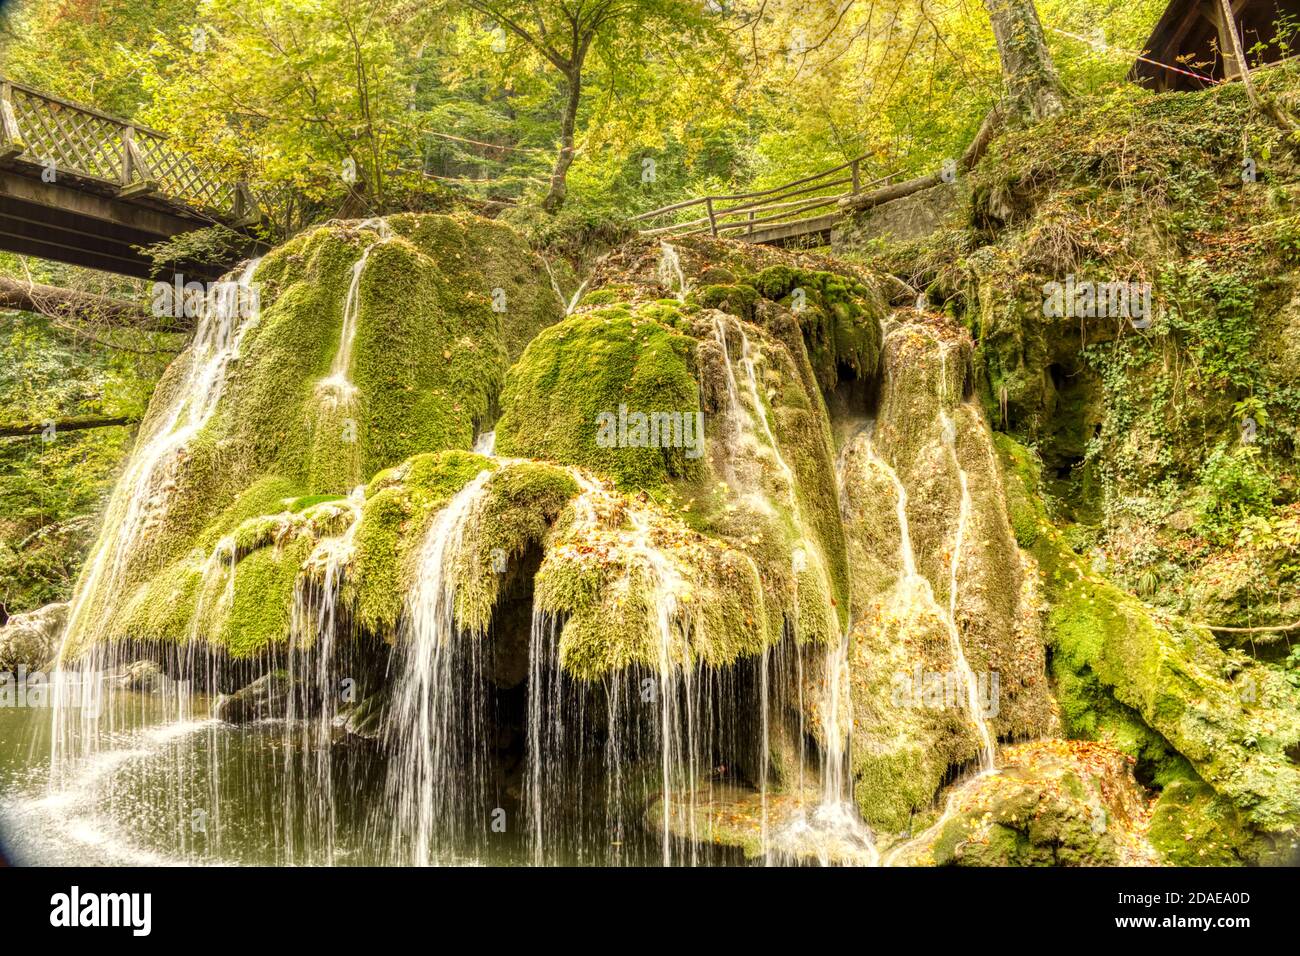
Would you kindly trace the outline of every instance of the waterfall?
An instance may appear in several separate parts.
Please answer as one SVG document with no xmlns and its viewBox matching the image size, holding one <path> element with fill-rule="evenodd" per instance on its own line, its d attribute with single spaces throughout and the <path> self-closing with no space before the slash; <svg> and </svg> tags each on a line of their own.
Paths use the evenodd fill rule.
<svg viewBox="0 0 1300 956">
<path fill-rule="evenodd" d="M 341 628 L 341 593 L 347 569 L 353 557 L 355 536 L 360 523 L 365 496 L 365 486 L 358 486 L 343 504 L 348 513 L 348 526 L 342 535 L 322 539 L 315 547 L 296 579 L 291 614 L 288 667 L 290 685 L 285 720 L 299 744 L 299 755 L 291 745 L 285 751 L 285 779 L 294 781 L 300 760 L 308 775 L 301 804 L 297 799 L 297 788 L 292 788 L 285 802 L 285 857 L 296 862 L 312 862 L 318 848 L 320 863 L 334 865 L 336 824 L 332 746 L 340 696 L 339 676 L 334 669 Z M 300 826 L 309 841 L 300 858 L 293 838 Z"/>
<path fill-rule="evenodd" d="M 918 571 L 908 517 L 908 494 L 896 471 L 876 450 L 870 425 L 852 441 L 862 444 L 868 461 L 888 478 L 895 491 L 895 511 L 900 537 L 898 561 L 902 571 L 893 599 L 904 607 L 920 605 L 932 611 L 944 625 L 956 679 L 963 689 L 967 712 L 980 741 L 979 759 L 981 773 L 995 770 L 996 741 L 988 725 L 980 699 L 978 682 L 966 656 L 956 617 L 959 594 L 959 572 L 972 510 L 968 479 L 957 454 L 955 421 L 945 408 L 948 388 L 947 349 L 939 343 L 940 371 L 938 386 L 940 436 L 942 444 L 955 472 L 960 490 L 958 513 L 948 574 L 946 606 L 939 603 L 929 580 Z"/>
<path fill-rule="evenodd" d="M 685 302 L 689 289 L 689 283 L 685 276 L 678 251 L 675 246 L 666 241 L 660 241 L 660 259 L 657 268 L 657 276 L 660 282 L 670 291 L 675 291 L 676 298 L 681 302 Z"/>
<path fill-rule="evenodd" d="M 472 449 L 474 453 L 488 457 L 493 457 L 495 450 L 495 429 L 481 433 L 476 439 Z"/>
<path fill-rule="evenodd" d="M 386 731 L 390 747 L 387 796 L 392 810 L 390 845 L 395 859 L 421 866 L 444 861 L 454 851 L 467 851 L 483 842 L 488 828 L 489 760 L 485 710 L 488 692 L 483 638 L 461 632 L 455 621 L 455 564 L 461 550 L 465 527 L 492 474 L 486 469 L 461 489 L 435 517 L 418 554 L 415 582 L 407 598 L 398 651 L 400 658 Z"/>
<path fill-rule="evenodd" d="M 687 572 L 677 564 L 672 547 L 660 547 L 653 510 L 573 468 L 581 492 L 572 504 L 576 537 L 600 548 L 607 566 L 620 568 L 620 578 L 632 585 L 651 639 L 644 659 L 593 681 L 576 680 L 561 670 L 559 644 L 562 622 L 534 608 L 530 633 L 524 799 L 528 820 L 529 859 L 537 864 L 558 862 L 697 865 L 717 855 L 704 835 L 705 815 L 723 793 L 735 792 L 743 775 L 737 761 L 759 781 L 765 771 L 758 745 L 766 721 L 756 705 L 765 695 L 766 677 L 757 658 L 725 667 L 701 666 L 692 649 L 704 622 L 692 613 Z"/>
<path fill-rule="evenodd" d="M 345 298 L 339 343 L 331 367 L 329 376 L 320 382 L 319 389 L 339 404 L 346 404 L 355 397 L 357 389 L 351 380 L 354 344 L 359 308 L 359 291 L 362 275 L 371 254 L 375 248 L 391 239 L 391 232 L 385 219 L 367 219 L 358 225 L 358 229 L 374 229 L 378 238 L 367 246 L 353 266 L 349 287 Z"/>
<path fill-rule="evenodd" d="M 690 832 L 691 863 L 695 863 L 695 800 L 699 771 L 696 761 L 694 700 L 692 693 L 694 666 L 686 636 L 689 631 L 689 621 L 678 621 L 681 610 L 679 596 L 684 588 L 684 579 L 676 567 L 649 540 L 647 523 L 634 511 L 629 513 L 633 529 L 628 551 L 641 559 L 649 580 L 649 601 L 656 608 L 657 664 L 658 687 L 654 688 L 659 714 L 662 799 L 663 862 L 666 867 L 672 863 L 672 817 L 677 813 L 679 826 L 684 825 Z M 679 782 L 686 786 L 684 803 L 674 803 L 673 792 Z"/>
<path fill-rule="evenodd" d="M 765 859 L 793 857 L 811 848 L 824 864 L 835 858 L 875 864 L 877 858 L 871 833 L 862 821 L 853 802 L 851 774 L 846 772 L 852 716 L 846 712 L 849 633 L 824 651 L 822 666 L 824 683 L 819 703 L 823 721 L 824 749 L 822 757 L 820 801 L 810 817 L 805 814 L 788 823 L 772 843 L 767 832 L 767 800 L 766 779 L 770 728 L 767 722 L 766 653 L 764 657 L 762 766 L 760 770 L 761 825 Z M 758 368 L 763 358 L 755 351 L 741 321 L 734 321 L 739 337 L 741 375 L 737 376 L 729 344 L 727 320 L 720 314 L 714 316 L 714 337 L 721 350 L 726 369 L 728 415 L 750 447 L 769 454 L 785 489 L 794 530 L 801 536 L 792 553 L 791 577 L 794 588 L 793 631 L 798 632 L 798 583 L 812 561 L 827 593 L 834 593 L 827 566 L 804 515 L 799 498 L 796 475 L 779 447 L 760 386 Z M 832 628 L 838 629 L 838 616 L 833 606 L 823 609 Z M 802 679 L 802 648 L 794 650 Z M 836 471 L 842 483 L 842 467 Z M 751 490 L 761 495 L 761 488 Z"/>
<path fill-rule="evenodd" d="M 549 278 L 552 289 L 563 312 L 566 317 L 574 313 L 590 280 L 585 279 L 581 281 L 571 296 L 566 299 L 561 289 L 548 259 L 542 257 L 541 259 Z"/>
<path fill-rule="evenodd" d="M 205 562 L 193 613 L 190 621 L 188 639 L 192 644 L 203 640 L 203 624 L 210 612 L 209 593 L 215 589 L 218 583 L 224 580 L 219 607 L 227 612 L 234 602 L 236 566 L 238 557 L 234 537 L 229 535 L 220 539 Z"/>
<path fill-rule="evenodd" d="M 247 262 L 233 281 L 225 279 L 215 284 L 204 302 L 193 341 L 178 363 L 182 369 L 179 380 L 168 391 L 166 404 L 146 416 L 125 469 L 114 490 L 99 537 L 84 568 L 72 600 L 58 659 L 61 663 L 70 638 L 77 635 L 83 648 L 88 646 L 104 633 L 107 620 L 87 620 L 88 608 L 112 606 L 98 599 L 119 593 L 125 582 L 125 572 L 147 530 L 158 523 L 169 503 L 165 487 L 185 446 L 211 418 L 224 392 L 229 366 L 238 360 L 240 343 L 246 331 L 257 323 L 257 309 L 248 307 L 258 301 L 251 282 L 261 258 Z"/>
<path fill-rule="evenodd" d="M 962 467 L 957 453 L 955 422 L 944 407 L 947 389 L 947 348 L 941 343 L 939 348 L 940 362 L 939 406 L 943 442 L 958 477 L 960 489 L 960 504 L 949 575 L 949 604 L 946 622 L 949 632 L 951 650 L 959 679 L 965 687 L 968 712 L 978 731 L 981 741 L 980 761 L 981 773 L 991 773 L 996 767 L 995 740 L 988 726 L 979 697 L 978 684 L 966 657 L 956 622 L 956 612 L 958 596 L 958 576 L 967 527 L 969 522 L 972 504 L 966 472 Z"/>
</svg>

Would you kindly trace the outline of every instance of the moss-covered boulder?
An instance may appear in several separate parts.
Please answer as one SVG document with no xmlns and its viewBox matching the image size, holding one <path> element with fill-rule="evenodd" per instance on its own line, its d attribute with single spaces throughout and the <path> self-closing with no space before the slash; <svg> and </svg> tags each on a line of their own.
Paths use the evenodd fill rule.
<svg viewBox="0 0 1300 956">
<path fill-rule="evenodd" d="M 255 294 L 225 313 L 210 309 L 194 345 L 175 362 L 161 381 L 73 603 L 65 652 L 72 655 L 105 641 L 172 642 L 203 639 L 238 656 L 253 654 L 286 637 L 293 581 L 317 541 L 339 532 L 315 523 L 337 511 L 326 504 L 415 455 L 470 447 L 495 410 L 506 367 L 528 340 L 563 314 L 543 264 L 509 228 L 470 216 L 400 215 L 381 221 L 335 222 L 307 231 L 269 254 L 247 278 Z M 222 596 L 220 625 L 207 619 L 217 606 L 210 598 L 224 567 L 233 567 L 234 585 Z"/>
<path fill-rule="evenodd" d="M 1146 796 L 1133 777 L 1131 758 L 1106 746 L 1070 741 L 1049 740 L 1007 747 L 1001 754 L 1002 765 L 996 774 L 978 776 L 959 786 L 949 799 L 942 818 L 919 837 L 887 850 L 884 859 L 895 865 L 982 866 L 1153 866 L 1159 858 L 1149 842 L 1150 810 Z"/>
</svg>

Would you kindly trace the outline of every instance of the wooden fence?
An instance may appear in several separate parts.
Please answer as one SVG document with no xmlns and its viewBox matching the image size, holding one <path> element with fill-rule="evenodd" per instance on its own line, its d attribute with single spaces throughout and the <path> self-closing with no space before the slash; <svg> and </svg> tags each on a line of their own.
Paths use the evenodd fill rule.
<svg viewBox="0 0 1300 956">
<path fill-rule="evenodd" d="M 774 241 L 825 230 L 838 215 L 835 209 L 843 199 L 884 184 L 899 174 L 893 173 L 863 182 L 864 155 L 843 164 L 779 186 L 754 192 L 717 196 L 709 195 L 679 202 L 633 217 L 633 222 L 646 223 L 640 234 L 648 236 L 678 236 L 708 234 L 756 242 Z M 703 207 L 703 215 L 681 219 L 698 207 Z M 655 223 L 671 217 L 674 221 Z"/>
</svg>

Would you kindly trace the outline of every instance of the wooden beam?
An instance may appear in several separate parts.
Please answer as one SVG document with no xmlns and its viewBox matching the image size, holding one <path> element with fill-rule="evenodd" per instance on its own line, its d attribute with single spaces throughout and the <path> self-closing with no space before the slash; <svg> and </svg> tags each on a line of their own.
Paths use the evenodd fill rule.
<svg viewBox="0 0 1300 956">
<path fill-rule="evenodd" d="M 7 160 L 22 154 L 26 147 L 19 129 L 12 105 L 12 87 L 7 81 L 0 84 L 0 161 Z"/>
<path fill-rule="evenodd" d="M 93 219 L 163 237 L 211 225 L 213 220 L 196 215 L 184 215 L 134 203 L 127 203 L 114 196 L 97 194 L 89 190 L 74 187 L 64 182 L 43 184 L 38 175 L 25 175 L 17 170 L 0 168 L 0 197 L 9 197 L 26 202 L 66 211 L 87 219 Z"/>
<path fill-rule="evenodd" d="M 7 221 L 0 216 L 0 248 L 19 253 L 140 278 L 148 278 L 150 262 L 130 248 L 95 242 L 87 235 L 84 242 L 54 241 L 47 235 L 25 224 Z"/>
<path fill-rule="evenodd" d="M 98 220 L 88 220 L 69 211 L 24 202 L 0 195 L 0 218 L 29 224 L 57 238 L 58 233 L 73 236 L 85 235 L 88 231 L 97 239 L 128 247 L 145 245 L 158 241 L 158 234 Z"/>
</svg>

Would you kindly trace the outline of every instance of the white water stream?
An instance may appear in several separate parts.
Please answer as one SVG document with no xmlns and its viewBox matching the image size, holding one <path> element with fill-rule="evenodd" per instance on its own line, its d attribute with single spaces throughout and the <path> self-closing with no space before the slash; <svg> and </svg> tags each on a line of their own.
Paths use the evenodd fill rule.
<svg viewBox="0 0 1300 956">
<path fill-rule="evenodd" d="M 359 309 L 360 283 L 370 256 L 378 246 L 389 241 L 392 237 L 386 220 L 380 218 L 364 220 L 356 228 L 374 230 L 378 238 L 366 246 L 361 255 L 353 265 L 351 279 L 345 300 L 339 341 L 329 375 L 319 383 L 321 391 L 340 404 L 348 403 L 355 398 L 357 390 L 352 380 L 353 355 Z"/>
<path fill-rule="evenodd" d="M 108 507 L 103 529 L 84 568 L 70 606 L 64 636 L 64 648 L 70 635 L 78 635 L 81 646 L 89 646 L 103 634 L 108 621 L 87 619 L 90 607 L 113 605 L 104 598 L 120 592 L 127 567 L 148 530 L 159 523 L 168 504 L 167 486 L 186 445 L 211 418 L 224 392 L 229 367 L 238 360 L 241 338 L 258 321 L 257 309 L 248 306 L 259 301 L 251 283 L 260 259 L 246 262 L 236 278 L 215 283 L 204 303 L 193 341 L 178 363 L 181 367 L 180 380 L 169 386 L 167 405 L 148 414 Z"/>
<path fill-rule="evenodd" d="M 486 691 L 483 639 L 462 633 L 455 623 L 455 566 L 468 520 L 492 474 L 486 469 L 464 486 L 434 518 L 419 552 L 413 587 L 407 598 L 397 674 L 387 731 L 390 746 L 387 794 L 395 816 L 389 821 L 394 858 L 417 866 L 447 861 L 453 852 L 469 850 L 481 841 L 487 832 L 488 757 L 484 718 Z"/>
</svg>

